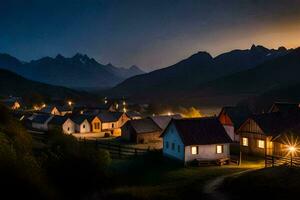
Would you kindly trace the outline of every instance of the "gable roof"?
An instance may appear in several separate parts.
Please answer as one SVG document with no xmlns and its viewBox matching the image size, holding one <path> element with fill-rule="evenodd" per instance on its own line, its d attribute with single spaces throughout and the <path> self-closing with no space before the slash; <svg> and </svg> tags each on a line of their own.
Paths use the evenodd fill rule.
<svg viewBox="0 0 300 200">
<path fill-rule="evenodd" d="M 37 114 L 37 116 L 36 114 L 32 120 L 33 123 L 39 123 L 43 124 L 46 123 L 47 120 L 52 117 L 52 115 L 44 114 Z"/>
<path fill-rule="evenodd" d="M 126 125 L 128 125 L 132 127 L 138 135 L 139 134 L 144 133 L 159 132 L 163 130 L 150 118 L 146 118 L 144 119 L 130 120 L 126 122 Z"/>
<path fill-rule="evenodd" d="M 267 136 L 274 136 L 274 137 L 285 132 L 294 128 L 300 125 L 300 112 L 286 113 L 276 112 L 272 112 L 270 113 L 265 113 L 256 115 L 252 115 L 249 119 L 250 119 L 254 120 L 257 124 Z"/>
<path fill-rule="evenodd" d="M 237 129 L 246 121 L 248 117 L 252 115 L 252 113 L 248 107 L 244 106 L 225 106 L 227 107 L 223 107 L 219 115 L 219 118 L 222 113 L 223 113 L 227 114 L 231 120 L 233 124 L 235 129 Z"/>
<path fill-rule="evenodd" d="M 86 119 L 87 121 L 87 116 L 83 115 L 74 115 L 70 117 L 70 118 L 74 123 L 78 125 L 82 124 Z"/>
<path fill-rule="evenodd" d="M 122 112 L 101 112 L 97 115 L 101 121 L 102 122 L 117 122 L 123 114 Z"/>
<path fill-rule="evenodd" d="M 231 143 L 232 141 L 230 138 L 222 125 L 216 117 L 209 117 L 205 118 L 196 118 L 178 119 L 174 119 L 170 122 L 168 128 L 173 123 L 181 139 L 185 146 L 194 145 L 203 145 L 214 144 Z M 165 134 L 168 129 L 167 127 L 162 136 Z"/>
<path fill-rule="evenodd" d="M 159 115 L 155 116 L 151 116 L 150 118 L 163 130 L 166 128 L 171 120 L 172 119 L 179 119 L 183 118 L 179 115 L 167 116 L 169 115 Z"/>
<path fill-rule="evenodd" d="M 69 118 L 70 117 L 64 116 L 53 116 L 53 117 L 49 122 L 50 125 L 63 125 Z"/>
<path fill-rule="evenodd" d="M 273 103 L 273 104 L 269 110 L 269 112 L 289 112 L 298 111 L 300 109 L 299 107 L 299 103 L 295 103 L 283 102 L 277 102 Z"/>
</svg>

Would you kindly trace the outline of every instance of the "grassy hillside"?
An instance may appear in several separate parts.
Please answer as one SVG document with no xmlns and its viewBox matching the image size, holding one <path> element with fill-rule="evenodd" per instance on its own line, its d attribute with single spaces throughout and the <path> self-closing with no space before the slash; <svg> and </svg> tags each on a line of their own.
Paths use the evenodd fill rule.
<svg viewBox="0 0 300 200">
<path fill-rule="evenodd" d="M 36 95 L 36 94 L 49 98 L 57 98 L 62 99 L 66 98 L 79 99 L 88 98 L 92 96 L 87 93 L 80 92 L 63 87 L 49 85 L 26 79 L 12 72 L 6 70 L 0 69 L 0 95 L 3 96 L 13 95 L 14 96 L 29 97 L 32 95 Z"/>
<path fill-rule="evenodd" d="M 223 192 L 228 194 L 228 198 L 233 200 L 244 199 L 292 199 L 296 199 L 300 194 L 300 168 L 276 167 L 278 168 L 269 168 L 256 171 L 248 173 L 236 178 L 231 178 L 226 181 L 224 186 L 222 189 Z"/>
</svg>

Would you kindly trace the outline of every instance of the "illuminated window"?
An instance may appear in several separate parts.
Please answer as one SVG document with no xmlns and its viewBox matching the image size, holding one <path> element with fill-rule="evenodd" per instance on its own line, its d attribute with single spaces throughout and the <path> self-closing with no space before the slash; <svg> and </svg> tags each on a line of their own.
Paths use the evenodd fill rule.
<svg viewBox="0 0 300 200">
<path fill-rule="evenodd" d="M 248 146 L 248 138 L 244 137 L 242 139 L 242 146 Z"/>
<path fill-rule="evenodd" d="M 258 146 L 258 148 L 265 148 L 265 141 L 263 140 L 258 140 L 258 144 L 257 142 Z"/>
<path fill-rule="evenodd" d="M 223 153 L 223 145 L 217 145 L 216 148 L 216 153 L 219 154 Z"/>
<path fill-rule="evenodd" d="M 197 146 L 195 146 L 191 147 L 192 156 L 193 155 L 194 155 L 198 154 L 198 150 Z"/>
</svg>

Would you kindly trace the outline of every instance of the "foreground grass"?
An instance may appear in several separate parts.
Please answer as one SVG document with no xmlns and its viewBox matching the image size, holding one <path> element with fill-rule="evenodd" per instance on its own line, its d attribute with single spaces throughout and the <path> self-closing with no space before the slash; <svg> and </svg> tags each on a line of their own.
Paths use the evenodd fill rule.
<svg viewBox="0 0 300 200">
<path fill-rule="evenodd" d="M 224 186 L 220 189 L 228 195 L 230 199 L 263 199 L 261 198 L 270 199 L 298 199 L 300 194 L 300 168 L 280 167 L 276 167 L 274 168 L 266 168 L 251 172 L 240 176 L 235 178 L 229 178 L 225 181 Z"/>
<path fill-rule="evenodd" d="M 115 168 L 115 172 L 123 171 L 123 173 L 119 173 L 116 178 L 120 180 L 111 190 L 103 192 L 101 197 L 108 199 L 176 199 L 184 199 L 195 196 L 204 198 L 202 191 L 203 186 L 209 181 L 217 177 L 230 174 L 248 169 L 250 167 L 257 167 L 257 162 L 254 166 L 253 161 L 246 163 L 241 167 L 234 165 L 223 166 L 195 167 L 190 167 L 186 168 L 169 160 L 159 161 L 152 161 L 148 162 L 143 160 L 134 160 L 132 161 L 114 161 L 113 167 Z"/>
</svg>

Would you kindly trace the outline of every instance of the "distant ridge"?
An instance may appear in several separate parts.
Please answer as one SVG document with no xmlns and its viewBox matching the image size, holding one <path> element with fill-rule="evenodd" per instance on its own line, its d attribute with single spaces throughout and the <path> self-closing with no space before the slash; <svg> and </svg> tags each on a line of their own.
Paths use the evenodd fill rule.
<svg viewBox="0 0 300 200">
<path fill-rule="evenodd" d="M 103 65 L 99 63 L 94 59 L 82 54 L 78 53 L 71 58 L 67 58 L 59 54 L 55 58 L 49 57 L 44 57 L 40 59 L 25 63 L 18 60 L 18 59 L 7 54 L 0 54 L 0 68 L 9 70 L 21 75 L 29 79 L 55 85 L 59 85 L 74 88 L 81 87 L 90 88 L 102 88 L 111 87 L 131 76 L 145 73 L 136 66 L 128 69 L 124 68 L 119 68 L 112 65 Z"/>
</svg>

